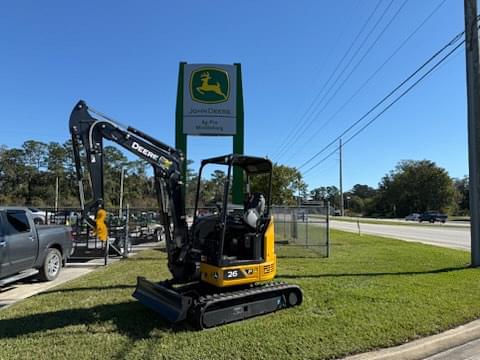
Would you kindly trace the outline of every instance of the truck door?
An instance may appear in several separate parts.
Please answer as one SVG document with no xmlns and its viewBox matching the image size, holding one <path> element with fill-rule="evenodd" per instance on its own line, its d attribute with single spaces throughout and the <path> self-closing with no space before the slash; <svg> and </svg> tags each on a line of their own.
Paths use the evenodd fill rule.
<svg viewBox="0 0 480 360">
<path fill-rule="evenodd" d="M 29 220 L 25 210 L 8 210 L 5 212 L 6 230 L 5 239 L 12 272 L 16 272 L 31 268 L 34 264 L 38 250 L 38 243 L 34 226 Z"/>
<path fill-rule="evenodd" d="M 4 234 L 4 225 L 2 217 L 0 212 L 0 278 L 6 277 L 7 276 L 11 274 L 10 267 L 10 263 L 7 252 L 6 241 Z"/>
</svg>

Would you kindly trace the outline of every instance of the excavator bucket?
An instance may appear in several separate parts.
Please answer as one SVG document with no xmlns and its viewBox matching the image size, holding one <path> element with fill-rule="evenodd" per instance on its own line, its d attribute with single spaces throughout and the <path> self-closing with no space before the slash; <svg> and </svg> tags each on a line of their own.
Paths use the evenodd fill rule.
<svg viewBox="0 0 480 360">
<path fill-rule="evenodd" d="M 186 319 L 189 310 L 192 305 L 193 301 L 192 297 L 182 295 L 178 293 L 173 289 L 161 283 L 154 283 L 147 280 L 143 277 L 137 277 L 137 286 L 135 292 L 131 295 L 138 300 L 144 305 L 159 313 L 163 318 L 171 322 L 178 322 Z"/>
</svg>

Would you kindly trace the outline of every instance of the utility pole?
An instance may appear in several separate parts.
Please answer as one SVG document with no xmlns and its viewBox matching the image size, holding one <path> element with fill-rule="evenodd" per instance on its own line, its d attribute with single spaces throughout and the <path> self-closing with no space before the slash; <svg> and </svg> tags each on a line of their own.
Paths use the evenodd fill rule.
<svg viewBox="0 0 480 360">
<path fill-rule="evenodd" d="M 123 199 L 124 185 L 124 176 L 125 168 L 126 167 L 122 166 L 121 171 L 120 190 L 119 209 L 119 218 L 123 217 L 122 216 Z"/>
<path fill-rule="evenodd" d="M 478 34 L 477 9 L 477 0 L 464 0 L 465 22 L 466 62 L 467 84 L 468 112 L 468 139 L 469 161 L 469 182 L 470 194 L 469 192 L 471 223 L 471 266 L 476 267 L 480 266 L 480 169 L 479 163 L 480 159 L 480 77 L 479 51 Z"/>
<path fill-rule="evenodd" d="M 342 139 L 339 139 L 339 177 L 340 197 L 340 211 L 342 218 L 344 215 L 344 207 L 343 188 L 342 168 Z"/>
</svg>

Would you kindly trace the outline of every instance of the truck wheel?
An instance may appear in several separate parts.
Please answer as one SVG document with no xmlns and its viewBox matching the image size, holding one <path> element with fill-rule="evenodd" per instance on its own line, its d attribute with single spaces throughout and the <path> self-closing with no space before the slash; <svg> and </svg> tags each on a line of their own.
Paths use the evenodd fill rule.
<svg viewBox="0 0 480 360">
<path fill-rule="evenodd" d="M 40 280 L 45 281 L 51 281 L 57 278 L 57 277 L 60 272 L 62 264 L 62 257 L 60 251 L 54 248 L 49 248 L 43 264 L 40 270 L 39 276 Z"/>
</svg>

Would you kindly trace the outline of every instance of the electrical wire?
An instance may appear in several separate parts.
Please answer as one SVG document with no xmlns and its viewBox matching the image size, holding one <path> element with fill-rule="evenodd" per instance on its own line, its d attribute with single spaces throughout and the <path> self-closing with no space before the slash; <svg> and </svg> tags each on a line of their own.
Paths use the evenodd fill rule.
<svg viewBox="0 0 480 360">
<path fill-rule="evenodd" d="M 297 142 L 300 138 L 312 125 L 315 121 L 317 116 L 324 111 L 338 91 L 335 92 L 334 96 L 330 97 L 330 100 L 319 110 L 320 105 L 322 104 L 336 86 L 339 81 L 370 37 L 375 30 L 383 19 L 385 15 L 393 4 L 394 0 L 391 0 L 368 33 L 361 43 L 356 49 L 352 56 L 350 56 L 348 63 L 344 65 L 342 70 L 336 77 L 327 90 L 323 95 L 319 102 L 315 105 L 314 109 L 310 114 L 310 121 L 304 123 L 305 126 L 296 133 L 290 140 L 290 144 Z M 277 156 L 277 160 L 278 160 L 289 151 L 289 147 L 286 147 L 281 154 Z"/>
<path fill-rule="evenodd" d="M 328 118 L 327 123 L 336 118 L 337 115 L 348 106 L 351 102 L 375 77 L 390 61 L 408 42 L 430 19 L 445 3 L 448 0 L 444 0 L 438 4 L 427 16 L 400 44 L 392 53 L 360 86 L 337 110 L 333 115 Z M 312 134 L 308 140 L 304 144 L 302 148 L 309 144 L 318 134 L 325 126 L 323 126 Z M 294 156 L 298 155 L 298 150 L 296 153 L 292 153 L 292 155 L 287 161 L 294 157 Z"/>
<path fill-rule="evenodd" d="M 278 154 L 286 148 L 288 148 L 288 145 L 292 142 L 290 136 L 295 136 L 297 132 L 302 130 L 305 124 L 311 109 L 315 107 L 316 102 L 337 72 L 340 67 L 351 51 L 356 43 L 367 27 L 383 0 L 378 0 L 377 4 L 369 16 L 366 20 L 346 51 L 329 77 L 321 89 L 317 93 L 314 98 L 312 102 L 307 109 L 302 115 L 299 120 L 300 126 L 296 125 L 293 130 L 293 135 L 290 131 L 284 140 L 275 154 Z M 273 158 L 279 157 L 275 155 L 271 157 Z"/>
<path fill-rule="evenodd" d="M 462 38 L 465 32 L 463 31 L 454 37 L 445 45 L 428 59 L 416 70 L 398 85 L 376 104 L 362 116 L 345 130 L 342 133 L 316 153 L 301 165 L 297 168 L 299 169 L 303 168 L 317 157 L 326 150 L 338 140 L 351 130 L 385 102 L 402 87 L 419 73 L 448 48 L 452 46 Z M 463 44 L 464 40 L 460 43 Z"/>
<path fill-rule="evenodd" d="M 444 56 L 425 73 L 395 99 L 389 104 L 379 113 L 347 139 L 343 144 L 344 147 L 347 144 L 372 124 L 401 99 L 411 91 L 415 87 L 435 70 L 448 58 L 464 44 L 463 40 Z M 303 173 L 304 175 L 314 169 L 331 156 L 338 150 L 338 146 L 335 150 L 304 172 Z"/>
<path fill-rule="evenodd" d="M 401 11 L 405 6 L 409 0 L 404 0 L 404 1 L 397 10 L 388 22 L 383 28 L 372 43 L 370 45 L 366 52 L 362 56 L 356 63 L 346 77 L 345 77 L 340 85 L 329 99 L 320 112 L 319 111 L 313 119 L 312 117 L 311 124 L 315 121 L 318 115 L 325 110 L 338 93 L 341 90 L 361 64 L 381 38 L 386 32 L 393 22 L 398 16 Z M 302 148 L 311 142 L 318 134 L 322 130 L 327 126 L 334 117 L 335 116 L 331 116 L 315 131 L 311 134 L 309 138 L 305 141 L 301 147 Z M 298 154 L 298 150 L 297 152 L 292 152 L 289 157 L 286 161 L 289 161 Z"/>
</svg>

